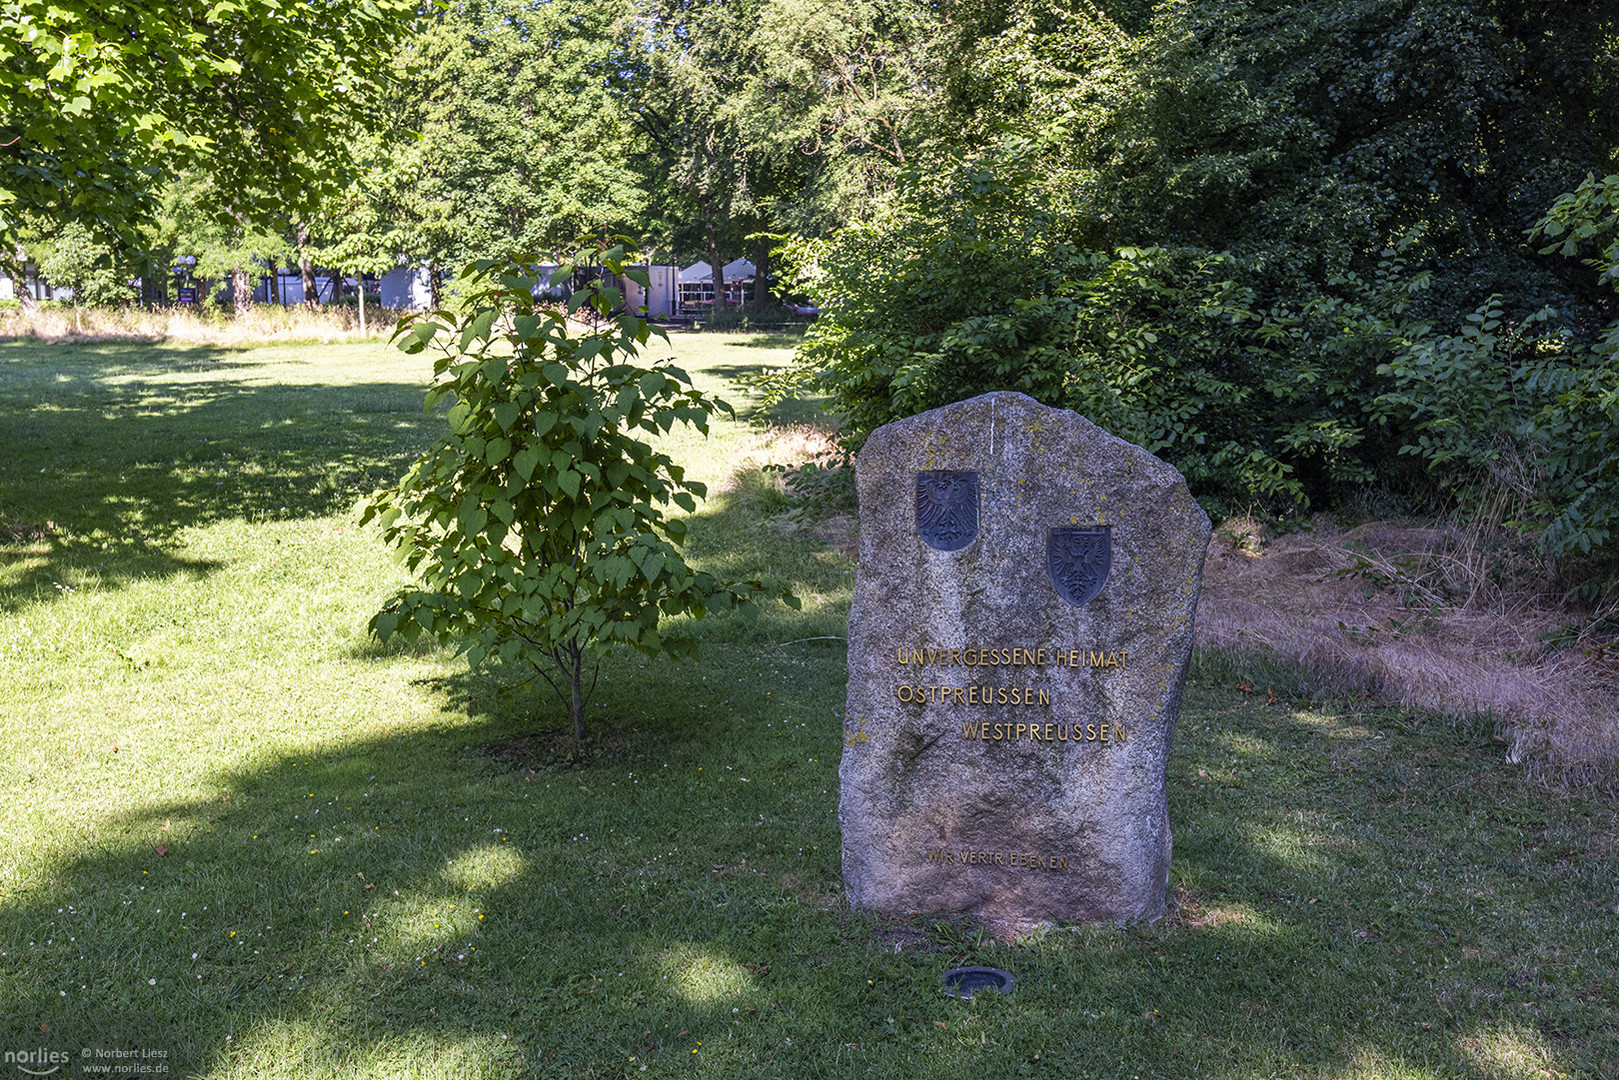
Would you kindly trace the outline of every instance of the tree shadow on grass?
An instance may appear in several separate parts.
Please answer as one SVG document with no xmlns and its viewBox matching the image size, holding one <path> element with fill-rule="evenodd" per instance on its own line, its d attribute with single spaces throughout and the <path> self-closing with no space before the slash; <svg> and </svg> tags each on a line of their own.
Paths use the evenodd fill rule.
<svg viewBox="0 0 1619 1080">
<path fill-rule="evenodd" d="M 737 411 L 738 418 L 752 424 L 779 426 L 807 425 L 823 428 L 835 426 L 835 420 L 829 420 L 828 399 L 823 395 L 809 394 L 787 398 L 767 408 L 755 387 L 759 378 L 780 365 L 761 363 L 730 363 L 709 365 L 703 369 L 704 374 L 722 379 L 741 393 L 727 396 Z M 744 399 L 739 403 L 736 399 L 739 395 Z M 731 343 L 735 345 L 744 345 L 749 343 Z"/>
<path fill-rule="evenodd" d="M 746 349 L 770 349 L 797 348 L 803 341 L 808 328 L 807 324 L 790 330 L 759 332 L 750 335 L 741 340 L 726 343 L 727 347 Z"/>
<path fill-rule="evenodd" d="M 729 1075 L 978 1077 L 984 1075 L 1191 1076 L 1528 1076 L 1543 1068 L 1601 1075 L 1616 1054 L 1612 984 L 1592 990 L 1570 971 L 1601 922 L 1518 924 L 1547 888 L 1570 910 L 1595 901 L 1602 884 L 1552 853 L 1523 852 L 1521 875 L 1487 861 L 1428 858 L 1403 836 L 1403 813 L 1486 763 L 1481 749 L 1434 732 L 1421 740 L 1439 774 L 1377 811 L 1379 784 L 1326 766 L 1355 736 L 1328 724 L 1256 717 L 1219 698 L 1195 700 L 1188 719 L 1222 722 L 1221 738 L 1190 742 L 1172 781 L 1181 905 L 1160 927 L 1048 930 L 1010 946 L 961 934 L 959 922 L 875 919 L 837 904 L 836 729 L 779 727 L 811 712 L 824 667 L 799 674 L 736 648 L 682 669 L 624 666 L 605 689 L 599 724 L 619 749 L 583 767 L 531 768 L 487 753 L 519 731 L 496 697 L 473 716 L 312 752 L 223 766 L 194 794 L 111 815 L 8 892 L 0 916 L 12 1041 L 54 1049 L 151 1048 L 167 1051 L 173 1075 L 323 1074 L 530 1075 Z M 1248 768 L 1302 753 L 1322 775 L 1318 786 L 1267 791 L 1190 779 L 1228 748 L 1227 736 L 1252 749 Z M 1019 976 L 1011 997 L 962 1003 L 938 994 L 939 972 L 958 963 L 991 963 Z M 1502 782 L 1444 801 L 1462 821 L 1531 813 L 1536 799 Z M 1485 824 L 1476 839 L 1481 853 L 1511 834 Z M 1483 888 L 1489 911 L 1469 910 L 1468 891 Z M 86 782 L 112 763 L 83 764 Z"/>
<path fill-rule="evenodd" d="M 112 345 L 22 348 L 13 342 L 0 347 L 0 559 L 0 610 L 9 610 L 89 584 L 106 589 L 138 579 L 213 572 L 219 563 L 185 553 L 184 531 L 227 519 L 274 520 L 314 518 L 348 509 L 363 492 L 395 479 L 440 423 L 420 411 L 421 387 L 409 381 L 330 384 L 267 383 L 260 363 L 234 363 L 239 350 Z"/>
</svg>

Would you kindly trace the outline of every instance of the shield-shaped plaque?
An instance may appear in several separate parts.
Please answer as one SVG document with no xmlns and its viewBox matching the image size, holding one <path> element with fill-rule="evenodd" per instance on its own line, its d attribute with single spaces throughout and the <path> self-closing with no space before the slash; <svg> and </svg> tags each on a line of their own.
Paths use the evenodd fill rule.
<svg viewBox="0 0 1619 1080">
<path fill-rule="evenodd" d="M 1108 576 L 1111 562 L 1110 527 L 1103 526 L 1094 528 L 1052 527 L 1048 531 L 1047 562 L 1049 576 L 1058 594 L 1067 602 L 1076 606 L 1084 605 L 1099 593 Z"/>
<path fill-rule="evenodd" d="M 916 480 L 916 517 L 918 533 L 929 546 L 942 551 L 958 551 L 969 545 L 976 535 L 978 526 L 979 494 L 978 473 L 971 471 L 919 471 Z"/>
</svg>

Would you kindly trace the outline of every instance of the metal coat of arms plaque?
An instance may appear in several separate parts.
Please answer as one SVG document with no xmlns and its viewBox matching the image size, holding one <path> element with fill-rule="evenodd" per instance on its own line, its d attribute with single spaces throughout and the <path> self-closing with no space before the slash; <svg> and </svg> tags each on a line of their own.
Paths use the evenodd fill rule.
<svg viewBox="0 0 1619 1080">
<path fill-rule="evenodd" d="M 929 546 L 942 551 L 956 551 L 967 547 L 975 537 L 978 529 L 979 501 L 979 475 L 972 471 L 918 471 L 916 481 L 916 518 L 918 533 Z"/>
<path fill-rule="evenodd" d="M 1076 606 L 1083 606 L 1099 593 L 1107 578 L 1111 562 L 1111 531 L 1108 526 L 1091 528 L 1051 527 L 1048 532 L 1047 555 L 1048 574 L 1058 594 L 1067 602 Z"/>
</svg>

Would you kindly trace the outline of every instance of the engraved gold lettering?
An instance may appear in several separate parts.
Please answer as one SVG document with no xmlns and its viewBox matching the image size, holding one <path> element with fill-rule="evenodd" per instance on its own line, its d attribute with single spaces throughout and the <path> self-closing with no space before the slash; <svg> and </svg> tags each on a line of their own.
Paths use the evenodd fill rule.
<svg viewBox="0 0 1619 1080">
<path fill-rule="evenodd" d="M 1016 723 L 1015 728 L 1014 741 L 1022 738 L 1023 737 L 1028 725 L 1021 723 Z"/>
<path fill-rule="evenodd" d="M 1043 689 L 1038 692 L 1038 703 L 1042 705 L 1049 705 L 1050 703 L 1049 691 Z"/>
<path fill-rule="evenodd" d="M 1125 727 L 1122 725 L 1115 725 L 1114 734 L 1114 740 L 1121 743 L 1125 741 Z"/>
<path fill-rule="evenodd" d="M 999 649 L 1000 660 L 1000 664 L 1006 665 L 1011 663 L 1011 651 L 1005 648 Z"/>
<path fill-rule="evenodd" d="M 957 664 L 961 663 L 962 650 L 958 649 L 953 649 L 948 652 L 947 663 L 953 664 Z"/>
<path fill-rule="evenodd" d="M 1000 687 L 996 688 L 997 694 L 997 704 L 1006 704 L 1008 701 L 1008 695 L 1006 687 Z"/>
<path fill-rule="evenodd" d="M 923 852 L 925 862 L 942 866 L 991 866 L 1055 871 L 1069 869 L 1070 861 L 1068 856 L 1027 852 L 1005 851 L 983 851 L 968 849 L 953 851 L 938 849 L 929 849 Z"/>
<path fill-rule="evenodd" d="M 1100 734 L 1099 741 L 1105 743 L 1110 742 L 1110 734 L 1108 725 L 1104 723 L 1100 727 Z"/>
<path fill-rule="evenodd" d="M 911 687 L 903 684 L 896 688 L 896 695 L 899 701 L 903 703 L 907 703 L 911 701 Z"/>
<path fill-rule="evenodd" d="M 961 704 L 965 703 L 964 691 L 960 688 L 953 688 L 953 698 L 955 704 Z"/>
<path fill-rule="evenodd" d="M 1057 727 L 1058 741 L 1068 741 L 1068 725 L 1060 724 Z"/>
<path fill-rule="evenodd" d="M 1037 647 L 1035 655 L 1036 657 L 1035 663 L 1043 666 L 1046 662 L 1044 648 Z"/>
<path fill-rule="evenodd" d="M 1087 654 L 1088 666 L 1092 668 L 1101 667 L 1105 666 L 1105 653 L 1092 651 Z"/>
<path fill-rule="evenodd" d="M 970 722 L 963 722 L 962 727 L 963 737 L 967 739 L 978 739 L 981 724 Z"/>
<path fill-rule="evenodd" d="M 1044 740 L 1048 742 L 1053 741 L 1053 729 L 1055 725 L 1051 723 L 1046 723 L 1044 730 Z"/>
<path fill-rule="evenodd" d="M 1096 724 L 1088 724 L 1086 727 L 1086 741 L 1095 741 L 1097 738 Z"/>
</svg>

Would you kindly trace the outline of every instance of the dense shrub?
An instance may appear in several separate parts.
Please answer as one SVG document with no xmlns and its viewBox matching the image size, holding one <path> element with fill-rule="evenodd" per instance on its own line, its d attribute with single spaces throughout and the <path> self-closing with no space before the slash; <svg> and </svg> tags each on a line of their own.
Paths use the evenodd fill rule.
<svg viewBox="0 0 1619 1080">
<path fill-rule="evenodd" d="M 959 176 L 957 184 L 898 201 L 880 218 L 794 252 L 826 309 L 799 351 L 797 366 L 776 382 L 778 393 L 809 384 L 829 394 L 844 423 L 844 440 L 851 451 L 879 424 L 985 392 L 1016 389 L 1050 405 L 1065 406 L 1175 462 L 1202 497 L 1233 507 L 1264 500 L 1282 509 L 1372 476 L 1359 450 L 1365 438 L 1359 415 L 1370 400 L 1378 355 L 1367 343 L 1386 333 L 1379 322 L 1358 317 L 1349 333 L 1339 307 L 1319 302 L 1299 311 L 1257 310 L 1250 268 L 1232 254 L 1166 247 L 1087 250 L 1063 236 L 1063 221 L 1023 204 L 1014 162 L 1010 181 L 981 169 Z"/>
</svg>

